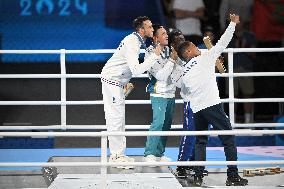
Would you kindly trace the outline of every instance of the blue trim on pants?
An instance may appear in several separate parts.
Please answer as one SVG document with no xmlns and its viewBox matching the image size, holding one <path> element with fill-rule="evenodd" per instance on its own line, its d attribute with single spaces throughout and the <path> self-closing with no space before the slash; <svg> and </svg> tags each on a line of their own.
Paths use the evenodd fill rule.
<svg viewBox="0 0 284 189">
<path fill-rule="evenodd" d="M 178 161 L 183 161 L 194 160 L 195 141 L 195 136 L 182 136 L 181 138 L 179 150 Z M 184 107 L 183 126 L 183 131 L 195 131 L 195 126 L 194 122 L 192 109 L 190 107 L 190 102 L 184 102 Z"/>
</svg>

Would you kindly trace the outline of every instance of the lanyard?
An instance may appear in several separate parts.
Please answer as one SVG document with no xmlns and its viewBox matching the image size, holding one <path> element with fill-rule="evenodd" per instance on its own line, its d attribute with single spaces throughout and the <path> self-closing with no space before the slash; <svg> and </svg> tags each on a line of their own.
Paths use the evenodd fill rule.
<svg viewBox="0 0 284 189">
<path fill-rule="evenodd" d="M 137 32 L 133 32 L 133 33 L 138 39 L 141 44 L 141 48 L 144 49 L 146 49 L 146 45 L 143 39 Z"/>
</svg>

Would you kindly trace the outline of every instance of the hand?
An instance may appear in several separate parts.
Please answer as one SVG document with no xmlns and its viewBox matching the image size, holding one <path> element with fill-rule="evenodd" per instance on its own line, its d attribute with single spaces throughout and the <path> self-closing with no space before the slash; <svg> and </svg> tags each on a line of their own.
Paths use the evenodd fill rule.
<svg viewBox="0 0 284 189">
<path fill-rule="evenodd" d="M 171 48 L 172 52 L 171 51 L 170 57 L 171 59 L 176 60 L 178 59 L 178 55 L 175 49 L 173 48 Z"/>
<path fill-rule="evenodd" d="M 161 51 L 161 47 L 159 43 L 158 42 L 154 50 L 153 51 L 158 57 L 160 55 L 162 50 Z"/>
<path fill-rule="evenodd" d="M 239 17 L 239 15 L 231 14 L 230 15 L 230 20 L 235 23 L 238 24 L 240 22 Z"/>
<path fill-rule="evenodd" d="M 124 94 L 125 98 L 129 95 L 132 90 L 133 90 L 134 86 L 132 83 L 126 83 L 128 84 L 124 86 Z"/>
<path fill-rule="evenodd" d="M 221 73 L 225 73 L 226 71 L 226 69 L 224 65 L 224 60 L 222 56 L 219 56 L 217 60 L 216 61 L 216 65 L 215 63 L 217 70 Z"/>
</svg>

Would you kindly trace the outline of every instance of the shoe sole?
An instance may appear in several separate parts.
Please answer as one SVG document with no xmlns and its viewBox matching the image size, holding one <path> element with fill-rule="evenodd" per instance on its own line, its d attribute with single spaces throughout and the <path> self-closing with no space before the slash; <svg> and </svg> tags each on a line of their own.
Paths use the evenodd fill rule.
<svg viewBox="0 0 284 189">
<path fill-rule="evenodd" d="M 147 161 L 144 157 L 143 161 L 149 163 L 155 163 L 160 161 Z M 154 165 L 150 166 L 146 166 L 152 168 L 159 167 L 157 165 Z"/>
<path fill-rule="evenodd" d="M 151 165 L 153 166 L 146 166 L 152 168 L 158 167 L 160 166 Z"/>
<path fill-rule="evenodd" d="M 208 173 L 203 173 L 203 176 L 208 176 Z"/>
<path fill-rule="evenodd" d="M 233 184 L 227 183 L 226 182 L 226 186 L 245 186 L 249 184 L 247 183 L 241 184 L 237 184 L 231 183 Z"/>
<path fill-rule="evenodd" d="M 130 169 L 134 169 L 134 166 L 110 166 L 113 168 L 124 169 L 129 170 Z"/>
<path fill-rule="evenodd" d="M 187 176 L 180 176 L 176 175 L 176 178 L 181 179 L 187 179 L 189 177 Z"/>
<path fill-rule="evenodd" d="M 197 187 L 201 187 L 203 183 L 204 182 L 200 183 L 193 183 L 195 182 L 191 183 L 192 185 L 190 186 Z"/>
</svg>

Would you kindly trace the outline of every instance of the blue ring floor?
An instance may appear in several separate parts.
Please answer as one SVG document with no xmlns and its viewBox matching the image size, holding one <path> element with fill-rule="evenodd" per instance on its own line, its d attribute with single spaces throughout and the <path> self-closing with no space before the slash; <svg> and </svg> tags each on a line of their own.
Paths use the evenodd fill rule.
<svg viewBox="0 0 284 189">
<path fill-rule="evenodd" d="M 0 149 L 0 162 L 47 162 L 50 157 L 55 156 L 101 156 L 100 148 L 64 148 L 60 149 Z M 260 150 L 255 149 L 255 153 L 251 151 L 251 147 L 238 147 L 238 161 L 263 160 L 284 160 L 284 146 L 270 147 L 264 146 L 266 147 L 252 147 Z M 222 147 L 208 147 L 207 150 L 207 161 L 225 161 L 225 156 Z M 126 154 L 129 155 L 143 156 L 144 148 L 126 148 Z M 178 148 L 166 148 L 165 155 L 175 161 L 177 160 Z M 39 170 L 39 167 L 0 167 L 0 170 Z M 210 168 L 221 168 L 227 166 L 207 166 Z M 241 165 L 238 167 L 249 167 L 246 165 Z M 249 166 L 250 167 L 260 167 L 259 165 Z M 279 165 L 280 167 L 284 167 L 284 165 Z M 267 165 L 261 165 L 262 167 Z"/>
</svg>

